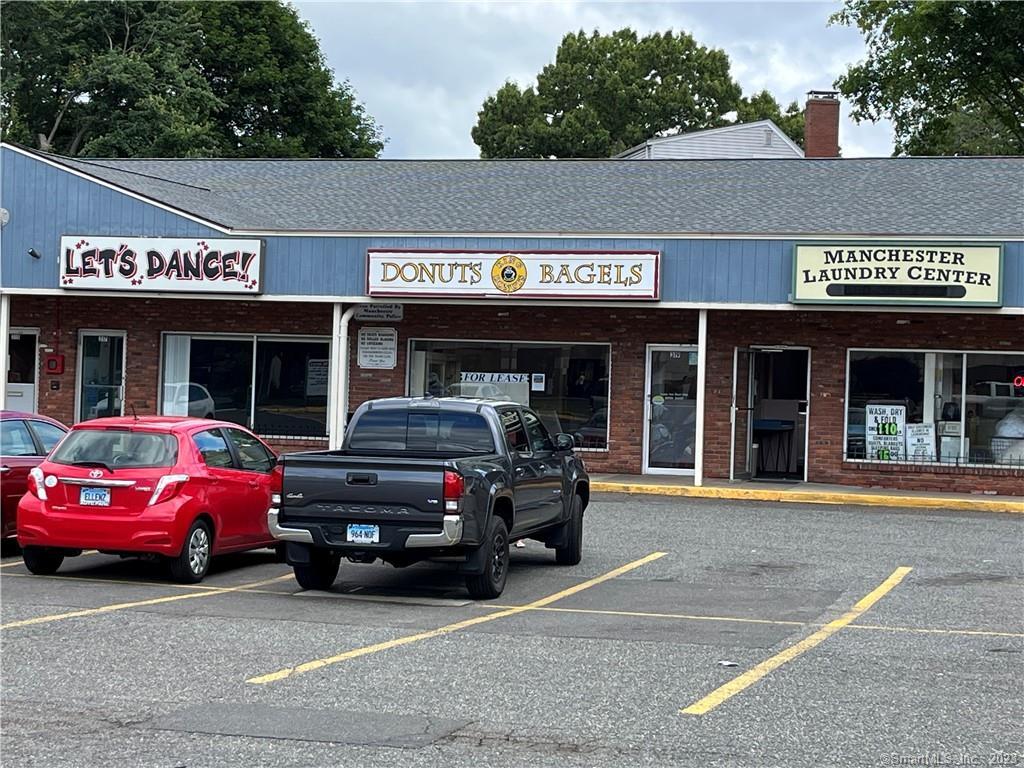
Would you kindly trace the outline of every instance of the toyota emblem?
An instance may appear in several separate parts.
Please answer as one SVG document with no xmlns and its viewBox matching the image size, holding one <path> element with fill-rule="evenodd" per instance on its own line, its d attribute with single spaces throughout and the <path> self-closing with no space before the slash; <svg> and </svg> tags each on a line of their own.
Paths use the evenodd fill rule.
<svg viewBox="0 0 1024 768">
<path fill-rule="evenodd" d="M 89 474 L 91 478 L 96 479 L 101 478 L 103 473 L 100 469 L 93 469 Z"/>
</svg>

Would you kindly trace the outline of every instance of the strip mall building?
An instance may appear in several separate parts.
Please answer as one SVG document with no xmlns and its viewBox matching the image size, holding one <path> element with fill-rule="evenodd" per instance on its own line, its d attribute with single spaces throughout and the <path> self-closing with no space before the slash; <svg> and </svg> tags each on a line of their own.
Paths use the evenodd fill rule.
<svg viewBox="0 0 1024 768">
<path fill-rule="evenodd" d="M 508 396 L 536 408 L 552 431 L 573 433 L 592 472 L 693 474 L 694 480 L 762 478 L 909 489 L 1022 493 L 1024 483 L 1024 158 L 984 158 L 515 161 L 71 160 L 4 144 L 2 151 L 2 329 L 6 408 L 41 412 L 69 423 L 103 415 L 137 412 L 214 416 L 248 425 L 284 451 L 337 445 L 348 413 L 367 398 L 409 394 Z"/>
</svg>

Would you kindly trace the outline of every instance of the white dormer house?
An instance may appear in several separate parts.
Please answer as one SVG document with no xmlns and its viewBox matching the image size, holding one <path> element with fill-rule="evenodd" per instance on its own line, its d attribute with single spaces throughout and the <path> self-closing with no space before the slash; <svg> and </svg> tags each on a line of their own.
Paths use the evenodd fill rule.
<svg viewBox="0 0 1024 768">
<path fill-rule="evenodd" d="M 689 133 L 683 133 L 650 139 L 617 155 L 618 159 L 726 159 L 773 158 L 804 158 L 804 151 L 796 144 L 771 120 L 766 119 L 756 122 L 739 124 Z"/>
</svg>

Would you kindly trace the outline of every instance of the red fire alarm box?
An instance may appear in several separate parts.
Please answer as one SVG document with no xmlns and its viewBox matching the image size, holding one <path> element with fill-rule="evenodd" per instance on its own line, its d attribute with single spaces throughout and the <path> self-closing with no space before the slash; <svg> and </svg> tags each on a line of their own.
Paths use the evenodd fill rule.
<svg viewBox="0 0 1024 768">
<path fill-rule="evenodd" d="M 46 374 L 55 375 L 60 375 L 64 373 L 64 354 L 49 354 L 44 357 L 43 365 L 43 369 Z"/>
</svg>

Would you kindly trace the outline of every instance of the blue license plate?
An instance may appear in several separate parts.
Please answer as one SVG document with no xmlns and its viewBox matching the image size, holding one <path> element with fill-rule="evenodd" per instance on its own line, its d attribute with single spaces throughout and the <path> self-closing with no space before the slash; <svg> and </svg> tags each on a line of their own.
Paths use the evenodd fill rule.
<svg viewBox="0 0 1024 768">
<path fill-rule="evenodd" d="M 374 544 L 379 543 L 379 526 L 373 525 L 349 524 L 347 527 L 347 540 L 350 543 L 365 544 Z"/>
<path fill-rule="evenodd" d="M 84 487 L 80 489 L 80 496 L 79 503 L 83 506 L 101 506 L 105 507 L 110 506 L 110 488 L 96 488 Z"/>
</svg>

